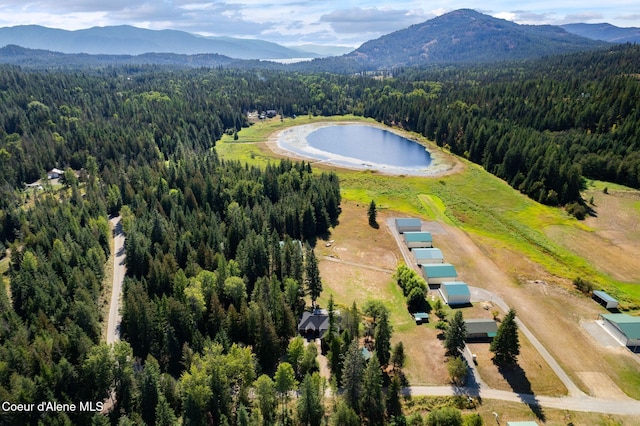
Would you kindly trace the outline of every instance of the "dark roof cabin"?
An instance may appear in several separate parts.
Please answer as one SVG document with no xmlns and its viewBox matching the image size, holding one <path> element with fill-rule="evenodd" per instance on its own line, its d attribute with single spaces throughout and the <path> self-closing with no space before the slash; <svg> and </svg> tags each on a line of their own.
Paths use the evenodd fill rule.
<svg viewBox="0 0 640 426">
<path fill-rule="evenodd" d="M 302 336 L 309 337 L 317 337 L 322 338 L 323 336 L 329 328 L 329 316 L 326 314 L 304 312 L 300 322 L 298 325 L 298 331 Z"/>
</svg>

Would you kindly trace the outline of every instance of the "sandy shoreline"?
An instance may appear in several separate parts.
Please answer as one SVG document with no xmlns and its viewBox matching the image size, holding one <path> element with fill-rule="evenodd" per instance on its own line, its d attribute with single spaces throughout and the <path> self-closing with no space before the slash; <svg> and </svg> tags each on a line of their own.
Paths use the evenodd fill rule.
<svg viewBox="0 0 640 426">
<path fill-rule="evenodd" d="M 340 125 L 365 125 L 379 127 L 397 134 L 403 137 L 408 137 L 400 132 L 385 126 L 355 121 L 348 122 L 322 122 L 296 125 L 274 133 L 268 139 L 266 144 L 271 151 L 281 156 L 303 160 L 309 160 L 315 163 L 319 163 L 342 168 L 357 170 L 372 170 L 380 173 L 394 175 L 431 176 L 441 176 L 459 171 L 462 165 L 451 157 L 437 150 L 429 149 L 432 162 L 428 167 L 400 167 L 362 161 L 358 159 L 325 152 L 309 146 L 307 138 L 309 134 L 318 129 L 324 127 Z"/>
</svg>

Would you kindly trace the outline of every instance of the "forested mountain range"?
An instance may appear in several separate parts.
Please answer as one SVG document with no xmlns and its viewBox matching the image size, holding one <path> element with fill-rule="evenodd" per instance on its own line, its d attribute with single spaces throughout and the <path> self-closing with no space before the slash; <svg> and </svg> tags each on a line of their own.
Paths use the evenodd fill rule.
<svg viewBox="0 0 640 426">
<path fill-rule="evenodd" d="M 110 417 L 90 412 L 0 413 L 0 424 L 128 424 L 126 420 L 150 424 L 174 424 L 179 416 L 185 424 L 237 424 L 262 415 L 260 400 L 248 398 L 248 389 L 261 378 L 266 390 L 285 359 L 301 385 L 300 399 L 321 401 L 321 386 L 312 374 L 318 366 L 290 355 L 289 342 L 314 273 L 312 251 L 303 256 L 293 238 L 311 244 L 339 221 L 340 186 L 336 174 L 319 172 L 306 163 L 276 162 L 264 169 L 218 159 L 214 146 L 223 134 L 241 133 L 248 124 L 245 111 L 274 109 L 285 116 L 355 114 L 425 135 L 443 148 L 479 164 L 521 192 L 542 203 L 566 207 L 578 216 L 587 212 L 579 193 L 585 178 L 597 178 L 640 188 L 639 45 L 620 45 L 603 50 L 560 55 L 539 60 L 463 67 L 396 68 L 393 77 L 296 72 L 265 69 L 185 68 L 134 65 L 44 71 L 0 65 L 0 256 L 10 256 L 9 292 L 0 291 L 0 400 L 15 402 L 113 401 Z M 122 335 L 125 340 L 111 347 L 101 342 L 100 297 L 109 249 L 107 215 L 120 212 L 127 237 L 127 277 L 124 284 Z M 358 307 L 343 316 L 344 324 L 356 324 L 331 350 L 338 355 L 330 373 L 338 378 L 357 334 Z M 54 166 L 70 171 L 61 191 L 46 189 L 25 191 L 24 184 L 38 179 Z M 77 180 L 71 170 L 85 170 Z M 314 360 L 313 345 L 307 358 Z M 380 373 L 380 363 L 370 370 Z"/>
<path fill-rule="evenodd" d="M 587 31 L 578 26 L 567 27 L 567 32 L 562 27 L 546 25 L 522 25 L 496 18 L 468 9 L 460 9 L 368 42 L 344 56 L 318 59 L 306 64 L 291 65 L 292 69 L 335 72 L 353 72 L 407 66 L 484 63 L 537 58 L 550 55 L 602 48 L 607 44 L 591 30 Z M 208 55 L 213 53 L 235 59 L 278 59 L 304 57 L 309 58 L 321 56 L 299 49 L 290 49 L 266 41 L 225 38 L 205 38 L 178 31 L 153 31 L 128 26 L 100 27 L 75 31 L 56 30 L 38 26 L 0 27 L 0 46 L 15 45 L 35 50 L 25 50 L 18 56 L 0 50 L 0 62 L 41 67 L 49 60 L 69 66 L 134 63 L 192 66 L 227 66 L 246 67 L 252 65 Z M 77 55 L 62 56 L 57 53 L 45 53 L 44 50 Z M 275 68 L 279 65 L 264 64 Z"/>
<path fill-rule="evenodd" d="M 320 55 L 300 49 L 291 49 L 276 43 L 254 39 L 243 39 L 228 37 L 201 37 L 183 31 L 169 30 L 151 30 L 125 25 L 118 26 L 98 27 L 73 31 L 49 28 L 35 25 L 18 26 L 0 28 L 0 46 L 15 45 L 32 49 L 48 50 L 63 53 L 79 53 L 97 55 L 140 55 L 148 53 L 169 53 L 191 55 L 213 53 L 238 59 L 261 59 L 312 58 Z"/>
<path fill-rule="evenodd" d="M 615 43 L 640 43 L 640 28 L 634 27 L 622 28 L 606 23 L 592 24 L 576 23 L 574 24 L 569 24 L 561 25 L 561 27 L 570 33 L 596 40 L 600 40 Z"/>
<path fill-rule="evenodd" d="M 260 61 L 245 61 L 216 54 L 196 54 L 192 55 L 169 53 L 149 53 L 137 55 L 116 55 L 98 54 L 92 55 L 79 53 L 73 54 L 54 52 L 47 50 L 27 49 L 14 44 L 0 48 L 0 62 L 25 67 L 41 69 L 70 68 L 90 68 L 129 65 L 143 66 L 148 65 L 163 65 L 184 68 L 209 67 L 218 67 L 223 66 L 227 67 L 248 68 L 268 67 L 273 69 L 284 68 L 279 64 L 270 62 L 261 64 Z"/>
</svg>

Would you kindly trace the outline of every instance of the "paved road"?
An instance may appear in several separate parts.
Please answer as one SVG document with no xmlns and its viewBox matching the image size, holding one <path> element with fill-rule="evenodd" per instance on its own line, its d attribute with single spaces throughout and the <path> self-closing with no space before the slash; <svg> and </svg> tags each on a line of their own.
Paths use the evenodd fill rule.
<svg viewBox="0 0 640 426">
<path fill-rule="evenodd" d="M 120 216 L 109 219 L 113 228 L 114 244 L 114 263 L 112 292 L 108 320 L 106 342 L 110 344 L 120 340 L 120 332 L 119 327 L 121 322 L 120 305 L 122 286 L 125 274 L 125 251 L 124 247 L 125 239 Z"/>
<path fill-rule="evenodd" d="M 404 394 L 415 396 L 442 396 L 465 395 L 476 397 L 523 403 L 533 407 L 543 407 L 561 409 L 572 411 L 590 412 L 623 415 L 640 415 L 640 401 L 632 400 L 617 400 L 596 398 L 585 395 L 579 396 L 554 397 L 523 394 L 486 388 L 482 386 L 478 387 L 467 387 L 461 388 L 450 386 L 414 386 L 404 389 Z"/>
</svg>

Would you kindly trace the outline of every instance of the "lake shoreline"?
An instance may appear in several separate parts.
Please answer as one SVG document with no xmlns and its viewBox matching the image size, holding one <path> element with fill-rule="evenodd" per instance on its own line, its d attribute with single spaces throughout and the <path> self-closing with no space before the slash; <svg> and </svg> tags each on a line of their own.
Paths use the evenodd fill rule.
<svg viewBox="0 0 640 426">
<path fill-rule="evenodd" d="M 462 164 L 438 149 L 434 149 L 408 136 L 401 131 L 379 124 L 354 121 L 335 122 L 331 121 L 320 122 L 295 125 L 273 133 L 268 139 L 266 145 L 273 152 L 278 155 L 299 160 L 311 161 L 316 164 L 323 164 L 334 167 L 361 171 L 368 170 L 389 175 L 403 175 L 436 177 L 458 172 L 462 169 Z M 424 146 L 431 155 L 431 164 L 426 167 L 403 167 L 367 162 L 318 150 L 310 146 L 308 142 L 308 135 L 314 131 L 324 127 L 342 125 L 362 125 L 380 128 Z"/>
</svg>

